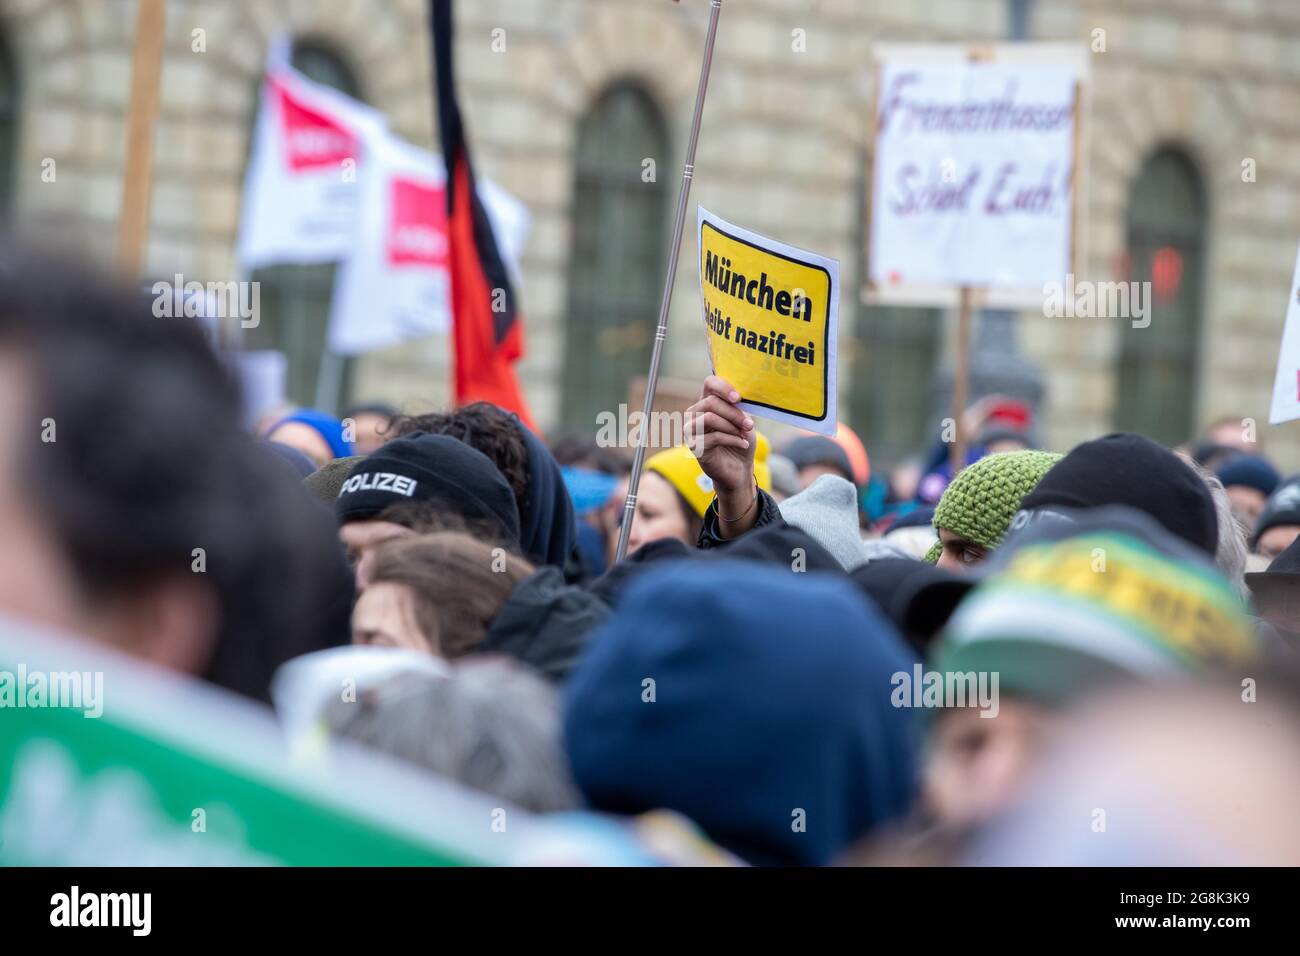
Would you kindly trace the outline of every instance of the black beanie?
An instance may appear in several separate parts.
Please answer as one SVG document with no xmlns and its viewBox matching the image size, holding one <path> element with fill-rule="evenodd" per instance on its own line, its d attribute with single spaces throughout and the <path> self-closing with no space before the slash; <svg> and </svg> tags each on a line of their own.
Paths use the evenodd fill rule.
<svg viewBox="0 0 1300 956">
<path fill-rule="evenodd" d="M 1210 491 L 1199 475 L 1177 455 L 1147 437 L 1137 434 L 1117 433 L 1080 444 L 1055 464 L 1021 502 L 1021 510 L 1011 527 L 1018 528 L 1036 512 L 1068 508 L 1088 508 L 1106 505 L 1125 505 L 1144 512 L 1158 521 L 1165 529 L 1214 557 L 1218 540 L 1217 514 Z"/>
<path fill-rule="evenodd" d="M 831 438 L 818 435 L 801 436 L 789 443 L 781 453 L 792 462 L 798 470 L 817 465 L 822 465 L 836 469 L 847 481 L 854 482 L 853 469 L 848 455 L 840 445 Z"/>
<path fill-rule="evenodd" d="M 1287 525 L 1300 525 L 1300 475 L 1293 475 L 1278 485 L 1268 499 L 1257 520 L 1249 542 L 1252 549 L 1256 546 L 1260 537 L 1272 527 Z"/>
<path fill-rule="evenodd" d="M 449 436 L 415 432 L 390 441 L 355 465 L 342 485 L 336 500 L 336 514 L 340 524 L 352 521 L 373 519 L 391 505 L 406 501 L 440 501 L 465 518 L 485 521 L 498 528 L 504 542 L 518 543 L 520 525 L 517 504 L 508 483 L 490 459 L 475 449 Z"/>
</svg>

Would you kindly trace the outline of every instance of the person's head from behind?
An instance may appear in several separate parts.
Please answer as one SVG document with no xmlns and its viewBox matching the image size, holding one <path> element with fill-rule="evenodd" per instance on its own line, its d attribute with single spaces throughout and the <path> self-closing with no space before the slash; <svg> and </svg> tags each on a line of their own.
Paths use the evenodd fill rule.
<svg viewBox="0 0 1300 956">
<path fill-rule="evenodd" d="M 1256 521 L 1250 542 L 1252 551 L 1271 561 L 1283 553 L 1300 535 L 1300 476 L 1292 476 L 1279 484 L 1267 500 Z"/>
<path fill-rule="evenodd" d="M 377 450 L 391 437 L 397 437 L 391 433 L 391 425 L 398 411 L 388 404 L 376 402 L 353 406 L 344 414 L 344 422 L 352 425 L 354 454 L 367 455 Z"/>
<path fill-rule="evenodd" d="M 1259 443 L 1257 439 L 1254 419 L 1248 417 L 1231 415 L 1219 418 L 1209 424 L 1203 436 L 1206 442 L 1213 445 L 1233 448 L 1245 453 L 1254 454 L 1259 452 Z"/>
<path fill-rule="evenodd" d="M 458 532 L 439 532 L 390 541 L 376 550 L 368 581 L 353 610 L 353 644 L 407 648 L 452 660 L 472 653 L 482 642 L 491 623 L 517 584 L 533 572 L 532 566 L 519 557 Z"/>
<path fill-rule="evenodd" d="M 1200 550 L 1206 557 L 1215 558 L 1220 539 L 1218 513 L 1212 491 L 1190 463 L 1171 450 L 1140 434 L 1115 433 L 1079 444 L 1067 454 L 1025 495 L 1012 526 L 1017 528 L 1063 510 L 1078 510 L 1112 505 L 1133 508 L 1156 520 L 1165 530 Z"/>
<path fill-rule="evenodd" d="M 1030 435 L 1025 431 L 1011 427 L 995 427 L 986 428 L 975 439 L 976 445 L 982 448 L 989 455 L 1032 449 Z"/>
<path fill-rule="evenodd" d="M 0 265 L 0 505 L 0 608 L 143 654 L 184 670 L 200 670 L 216 639 L 218 601 L 212 579 L 190 572 L 190 552 L 212 531 L 202 489 L 220 473 L 220 451 L 236 413 L 236 395 L 206 348 L 196 326 L 151 318 L 148 300 L 51 261 L 31 261 L 7 248 Z"/>
<path fill-rule="evenodd" d="M 1263 456 L 1241 454 L 1230 459 L 1219 466 L 1214 472 L 1226 491 L 1234 515 L 1248 534 L 1253 531 L 1270 495 L 1275 491 L 1282 478 L 1276 470 Z"/>
<path fill-rule="evenodd" d="M 334 502 L 340 537 L 355 570 L 358 588 L 366 587 L 373 552 L 385 542 L 430 527 L 420 522 L 437 509 L 475 529 L 485 538 L 512 550 L 518 548 L 519 516 L 513 493 L 501 473 L 482 453 L 451 437 L 414 432 L 385 444 L 380 450 L 356 463 Z"/>
<path fill-rule="evenodd" d="M 394 425 L 398 435 L 410 434 L 413 428 L 457 439 L 485 455 L 504 477 L 516 499 L 519 518 L 519 552 L 538 565 L 553 565 L 564 569 L 575 557 L 576 524 L 573 505 L 566 488 L 560 466 L 545 444 L 514 414 L 494 404 L 480 401 L 447 412 L 402 419 Z"/>
<path fill-rule="evenodd" d="M 1037 451 L 1020 451 L 987 456 L 961 470 L 943 492 L 931 522 L 939 538 L 926 556 L 926 560 L 946 570 L 962 573 L 983 562 L 998 546 L 1008 531 L 1021 501 L 1060 459 L 1061 455 Z"/>
<path fill-rule="evenodd" d="M 302 452 L 319 468 L 334 459 L 352 455 L 354 451 L 343 423 L 331 415 L 312 409 L 299 409 L 287 415 L 269 429 L 266 436 L 268 440 L 294 448 Z"/>
<path fill-rule="evenodd" d="M 936 820 L 951 826 L 967 826 L 999 812 L 1014 798 L 1063 712 L 1103 689 L 1127 683 L 1165 683 L 1221 669 L 1256 665 L 1261 650 L 1237 595 L 1202 553 L 1166 532 L 1149 517 L 1126 507 L 1063 512 L 1059 520 L 1042 522 L 1011 537 L 989 574 L 960 604 L 931 655 L 933 669 L 948 687 L 981 680 L 993 687 L 992 707 L 952 701 L 932 715 L 925 780 L 925 807 Z"/>
<path fill-rule="evenodd" d="M 290 472 L 240 431 L 238 393 L 192 320 L 155 318 L 148 296 L 118 287 L 60 258 L 56 263 L 7 250 L 0 254 L 0 534 L 0 609 L 89 638 L 264 699 L 273 667 L 291 655 L 325 645 L 335 610 L 340 625 L 352 600 L 349 586 L 331 533 Z"/>
<path fill-rule="evenodd" d="M 798 472 L 801 488 L 807 488 L 823 474 L 834 474 L 852 483 L 855 479 L 855 471 L 845 448 L 832 438 L 818 435 L 804 435 L 790 442 L 782 451 L 783 456 L 794 464 Z"/>
<path fill-rule="evenodd" d="M 1280 554 L 1269 562 L 1266 569 L 1245 574 L 1244 579 L 1253 609 L 1258 616 L 1275 630 L 1281 638 L 1295 650 L 1300 650 L 1300 538 L 1297 538 Z"/>
<path fill-rule="evenodd" d="M 831 575 L 803 574 L 724 557 L 714 562 L 671 562 L 638 576 L 618 603 L 614 615 L 594 637 L 566 687 L 564 737 L 575 781 L 594 810 L 635 815 L 655 809 L 672 809 L 696 822 L 712 840 L 751 863 L 822 865 L 871 828 L 905 813 L 914 792 L 913 711 L 890 705 L 891 675 L 910 670 L 914 660 L 890 626 L 848 583 Z"/>
<path fill-rule="evenodd" d="M 454 438 L 485 455 L 505 479 L 515 497 L 520 514 L 525 510 L 530 490 L 527 446 L 519 424 L 509 412 L 489 402 L 475 402 L 450 411 L 414 416 L 398 416 L 392 421 L 391 430 L 394 437 L 405 437 L 417 432 Z"/>
<path fill-rule="evenodd" d="M 486 656 L 457 663 L 448 677 L 425 673 L 400 674 L 346 702 L 335 697 L 325 711 L 325 723 L 332 733 L 376 749 L 538 814 L 574 809 L 578 802 L 560 743 L 559 708 L 554 690 L 543 680 L 507 657 Z"/>
<path fill-rule="evenodd" d="M 564 467 L 571 467 L 589 470 L 612 476 L 624 476 L 630 471 L 630 460 L 618 449 L 604 446 L 594 439 L 570 435 L 563 435 L 549 442 L 551 452 L 558 464 Z"/>
<path fill-rule="evenodd" d="M 563 436 L 550 443 L 550 450 L 556 462 L 560 465 L 578 516 L 606 534 L 617 527 L 617 511 L 610 507 L 615 497 L 614 491 L 620 487 L 626 488 L 624 481 L 630 470 L 630 460 L 616 449 L 604 447 L 595 440 L 568 436 Z"/>
</svg>

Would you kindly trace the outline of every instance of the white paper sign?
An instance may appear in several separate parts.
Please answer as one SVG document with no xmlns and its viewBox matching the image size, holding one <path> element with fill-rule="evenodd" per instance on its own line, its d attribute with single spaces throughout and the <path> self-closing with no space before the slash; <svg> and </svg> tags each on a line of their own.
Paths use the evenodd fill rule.
<svg viewBox="0 0 1300 956">
<path fill-rule="evenodd" d="M 1080 75 L 1073 66 L 1042 63 L 973 61 L 963 56 L 910 59 L 902 54 L 882 59 L 877 100 L 877 131 L 874 157 L 869 279 L 880 290 L 908 286 L 962 286 L 1017 289 L 1038 288 L 1051 281 L 1061 283 L 1070 269 L 1073 216 L 1072 183 Z"/>
<path fill-rule="evenodd" d="M 1272 425 L 1300 418 L 1300 252 L 1298 252 L 1292 281 L 1276 372 L 1269 420 Z"/>
<path fill-rule="evenodd" d="M 388 128 L 384 115 L 341 93 L 314 82 L 290 68 L 279 66 L 266 73 L 246 178 L 236 256 L 245 270 L 278 263 L 310 263 L 336 261 L 348 254 L 354 237 L 366 144 L 380 138 Z"/>
</svg>

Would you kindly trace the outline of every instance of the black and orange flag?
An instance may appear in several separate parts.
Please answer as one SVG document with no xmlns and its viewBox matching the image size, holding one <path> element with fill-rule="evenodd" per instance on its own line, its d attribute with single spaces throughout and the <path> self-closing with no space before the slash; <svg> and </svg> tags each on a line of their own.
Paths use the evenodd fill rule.
<svg viewBox="0 0 1300 956">
<path fill-rule="evenodd" d="M 447 175 L 449 261 L 454 351 L 454 400 L 457 405 L 486 400 L 518 414 L 529 427 L 536 431 L 512 366 L 523 354 L 522 316 L 492 225 L 477 191 L 455 87 L 452 0 L 430 0 L 430 18 L 435 69 L 437 109 L 441 143 Z"/>
</svg>

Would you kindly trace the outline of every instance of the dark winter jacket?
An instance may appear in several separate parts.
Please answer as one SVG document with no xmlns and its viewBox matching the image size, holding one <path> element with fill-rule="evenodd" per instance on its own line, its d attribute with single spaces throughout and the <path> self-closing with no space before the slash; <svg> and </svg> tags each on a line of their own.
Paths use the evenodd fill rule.
<svg viewBox="0 0 1300 956">
<path fill-rule="evenodd" d="M 513 657 L 555 682 L 562 682 L 569 674 L 584 646 L 589 635 L 609 614 L 609 609 L 599 598 L 582 588 L 565 584 L 563 572 L 555 566 L 544 566 L 518 584 L 492 622 L 484 640 L 476 650 L 480 653 L 502 653 Z"/>
<path fill-rule="evenodd" d="M 720 533 L 720 524 L 717 514 L 717 504 L 716 499 L 706 511 L 697 543 L 698 548 L 707 550 L 727 545 L 731 539 L 724 538 Z M 759 515 L 753 530 L 773 525 L 786 525 L 776 501 L 771 495 L 761 489 L 757 488 Z"/>
</svg>

